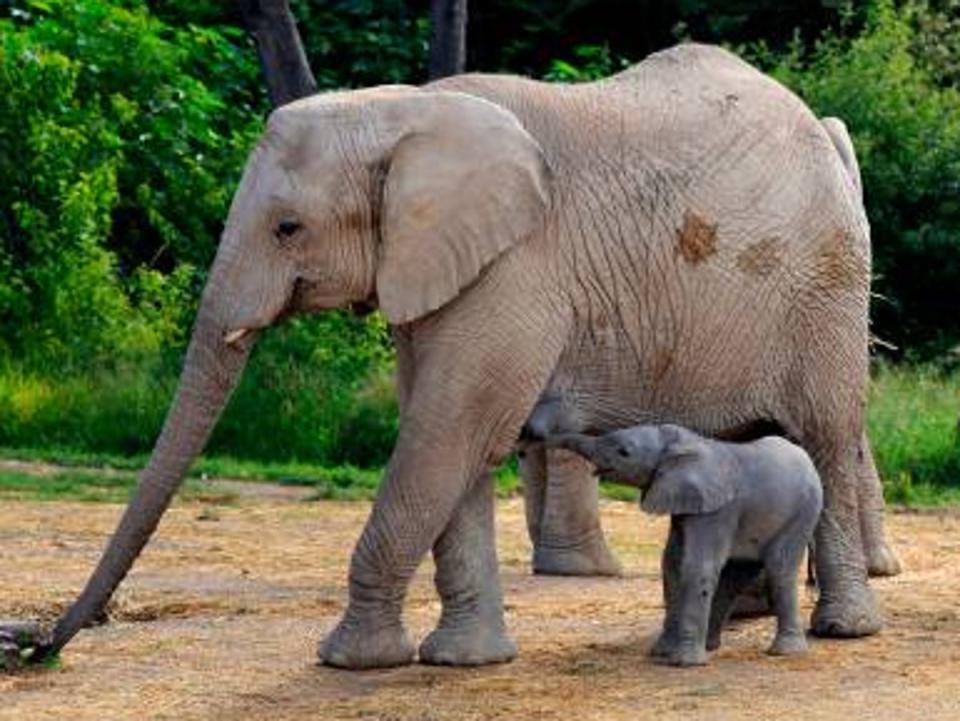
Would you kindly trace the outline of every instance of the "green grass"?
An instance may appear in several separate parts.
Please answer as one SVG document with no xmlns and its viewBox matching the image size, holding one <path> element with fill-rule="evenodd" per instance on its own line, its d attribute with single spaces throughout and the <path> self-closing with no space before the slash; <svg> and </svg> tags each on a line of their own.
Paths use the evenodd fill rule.
<svg viewBox="0 0 960 721">
<path fill-rule="evenodd" d="M 137 481 L 135 475 L 124 473 L 106 473 L 80 469 L 40 476 L 16 471 L 0 470 L 0 498 L 36 501 L 49 501 L 66 500 L 88 502 L 106 502 L 121 503 L 127 501 Z M 195 479 L 190 479 L 181 488 L 179 495 L 181 499 L 221 504 L 232 503 L 236 497 L 234 493 L 211 490 Z"/>
<path fill-rule="evenodd" d="M 893 503 L 921 506 L 960 504 L 960 440 L 957 425 L 960 408 L 960 372 L 947 373 L 931 367 L 901 368 L 879 365 L 875 370 L 870 395 L 868 423 L 878 466 L 885 483 L 886 498 Z M 127 455 L 58 448 L 0 447 L 0 457 L 40 461 L 78 469 L 42 478 L 17 472 L 0 472 L 0 495 L 40 500 L 63 499 L 116 502 L 125 500 L 148 456 L 144 454 Z M 244 479 L 315 487 L 314 499 L 365 500 L 373 498 L 383 473 L 383 468 L 360 468 L 350 465 L 325 465 L 307 462 L 267 462 L 217 456 L 201 458 L 192 469 L 180 497 L 203 498 L 203 486 L 196 480 L 204 476 Z M 519 492 L 520 482 L 515 461 L 511 460 L 495 471 L 498 495 L 505 498 Z M 632 488 L 605 483 L 600 486 L 604 498 L 635 501 L 638 493 Z M 110 474 L 91 472 L 91 468 L 112 469 Z"/>
<path fill-rule="evenodd" d="M 933 367 L 910 368 L 895 368 L 880 366 L 874 374 L 868 410 L 868 425 L 874 453 L 881 476 L 885 482 L 885 495 L 889 501 L 911 505 L 938 505 L 948 503 L 960 503 L 960 441 L 957 424 L 960 417 L 960 372 L 945 373 Z"/>
<path fill-rule="evenodd" d="M 41 476 L 15 471 L 0 471 L 0 496 L 24 498 L 35 500 L 69 500 L 119 502 L 125 501 L 137 480 L 137 474 L 147 462 L 147 456 L 127 456 L 56 449 L 16 448 L 0 447 L 0 458 L 48 463 L 76 469 L 47 476 Z M 364 469 L 349 465 L 328 466 L 306 463 L 271 463 L 214 457 L 200 459 L 193 467 L 180 493 L 180 498 L 195 499 L 210 495 L 204 488 L 200 479 L 207 477 L 226 478 L 314 487 L 316 492 L 309 497 L 316 500 L 370 500 L 374 498 L 383 473 L 383 468 Z M 495 474 L 498 496 L 508 497 L 519 492 L 520 482 L 515 463 L 511 461 L 500 467 Z"/>
</svg>

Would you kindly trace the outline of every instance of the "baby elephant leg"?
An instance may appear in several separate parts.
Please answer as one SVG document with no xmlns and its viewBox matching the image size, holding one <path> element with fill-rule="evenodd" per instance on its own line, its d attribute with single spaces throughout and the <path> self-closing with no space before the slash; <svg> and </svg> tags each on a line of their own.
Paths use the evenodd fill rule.
<svg viewBox="0 0 960 721">
<path fill-rule="evenodd" d="M 771 543 L 764 557 L 764 564 L 770 586 L 777 623 L 776 637 L 767 652 L 773 655 L 790 655 L 805 652 L 807 648 L 806 638 L 798 607 L 798 576 L 800 567 L 812 527 L 811 522 L 805 519 L 792 524 L 782 536 Z"/>
<path fill-rule="evenodd" d="M 677 666 L 704 665 L 707 660 L 706 643 L 710 611 L 720 572 L 730 550 L 730 538 L 711 516 L 689 516 L 683 519 L 683 533 L 682 556 L 677 587 L 672 599 L 668 599 L 667 620 L 668 647 L 662 657 L 665 663 Z"/>
<path fill-rule="evenodd" d="M 661 571 L 663 582 L 663 591 L 665 611 L 665 617 L 662 630 L 656 642 L 650 650 L 650 655 L 657 658 L 667 658 L 679 644 L 677 622 L 678 597 L 680 585 L 680 571 L 683 558 L 683 539 L 681 525 L 671 521 L 668 538 L 661 562 Z"/>
<path fill-rule="evenodd" d="M 709 652 L 720 648 L 722 631 L 728 620 L 735 603 L 742 593 L 751 588 L 762 574 L 763 566 L 759 561 L 737 560 L 729 560 L 721 572 L 711 608 L 706 647 Z"/>
</svg>

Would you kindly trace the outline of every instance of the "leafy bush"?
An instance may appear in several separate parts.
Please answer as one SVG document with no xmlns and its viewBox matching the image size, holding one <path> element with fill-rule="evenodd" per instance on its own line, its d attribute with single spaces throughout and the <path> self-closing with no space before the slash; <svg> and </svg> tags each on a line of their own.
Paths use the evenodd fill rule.
<svg viewBox="0 0 960 721">
<path fill-rule="evenodd" d="M 247 152 L 259 133 L 265 108 L 255 51 L 242 29 L 215 24 L 171 26 L 150 13 L 142 0 L 25 0 L 0 25 L 0 268 L 0 443 L 19 446 L 63 446 L 93 452 L 143 453 L 151 447 L 171 399 L 199 291 Z M 296 321 L 267 334 L 211 443 L 211 450 L 247 457 L 305 458 L 323 461 L 341 457 L 381 464 L 395 430 L 395 407 L 379 398 L 353 403 L 371 376 L 388 376 L 391 361 L 382 320 L 363 322 L 336 314 Z M 162 2 L 168 17 L 216 20 L 215 6 Z"/>
<path fill-rule="evenodd" d="M 429 4 L 423 1 L 409 3 L 402 0 L 330 0 L 323 2 L 294 0 L 291 5 L 319 87 L 329 89 L 397 83 L 420 83 L 425 81 L 429 32 Z"/>
<path fill-rule="evenodd" d="M 614 57 L 607 45 L 580 45 L 573 49 L 574 61 L 554 60 L 543 79 L 556 82 L 582 82 L 600 79 L 616 73 L 628 66 L 629 62 L 623 57 Z"/>
<path fill-rule="evenodd" d="M 920 2 L 916 3 L 913 18 L 916 31 L 913 47 L 921 65 L 943 86 L 951 85 L 960 89 L 960 0 L 933 0 L 929 2 Z"/>
<path fill-rule="evenodd" d="M 392 445 L 391 424 L 377 434 L 373 421 L 379 409 L 374 405 L 368 417 L 356 399 L 361 398 L 371 376 L 390 367 L 391 357 L 385 322 L 379 315 L 363 320 L 345 314 L 327 313 L 320 317 L 297 318 L 264 334 L 224 417 L 218 425 L 210 444 L 210 453 L 228 453 L 248 458 L 285 460 L 294 459 L 331 463 L 350 462 L 367 467 L 384 463 Z M 393 414 L 396 410 L 387 404 L 382 413 Z M 358 414 L 368 427 L 357 427 Z"/>
<path fill-rule="evenodd" d="M 7 351 L 53 360 L 54 364 L 92 364 L 106 354 L 155 352 L 164 345 L 180 343 L 199 278 L 194 268 L 207 266 L 240 166 L 261 122 L 247 98 L 257 72 L 254 59 L 212 29 L 172 29 L 150 16 L 140 1 L 117 4 L 99 0 L 31 0 L 0 25 L 0 202 L 0 333 Z M 197 78 L 207 77 L 216 91 Z"/>
</svg>

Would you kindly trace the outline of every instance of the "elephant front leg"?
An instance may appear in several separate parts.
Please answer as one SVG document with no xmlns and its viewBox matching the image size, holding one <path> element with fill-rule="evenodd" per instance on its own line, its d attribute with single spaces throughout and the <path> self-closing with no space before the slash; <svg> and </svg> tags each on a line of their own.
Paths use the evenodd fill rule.
<svg viewBox="0 0 960 721">
<path fill-rule="evenodd" d="M 347 609 L 339 623 L 320 644 L 318 655 L 322 663 L 335 667 L 353 669 L 383 668 L 408 664 L 413 661 L 416 650 L 402 623 L 402 605 L 412 571 L 390 574 L 379 572 L 367 555 L 372 548 L 377 532 L 365 530 L 352 557 L 349 575 L 349 601 Z M 366 528 L 379 521 L 372 517 Z"/>
<path fill-rule="evenodd" d="M 473 474 L 465 461 L 468 455 L 465 443 L 453 436 L 433 442 L 421 440 L 403 428 L 370 516 L 352 555 L 349 576 L 349 603 L 342 619 L 320 646 L 319 655 L 323 663 L 333 666 L 356 669 L 402 665 L 413 661 L 415 649 L 402 624 L 402 607 L 408 585 L 422 558 L 442 533 L 467 490 L 467 481 Z M 437 458 L 449 458 L 449 463 L 437 464 Z"/>
<path fill-rule="evenodd" d="M 678 626 L 679 594 L 681 585 L 680 573 L 683 559 L 683 546 L 682 525 L 671 519 L 670 528 L 666 545 L 661 560 L 661 571 L 665 612 L 665 616 L 661 632 L 648 654 L 655 658 L 668 658 L 679 645 Z"/>
<path fill-rule="evenodd" d="M 711 527 L 714 522 L 712 518 L 687 517 L 683 530 L 682 557 L 676 591 L 668 591 L 673 598 L 668 597 L 667 622 L 664 631 L 666 641 L 661 658 L 664 663 L 677 666 L 692 666 L 705 664 L 707 660 L 707 639 L 711 606 L 724 560 L 729 552 L 729 542 L 723 538 Z"/>
<path fill-rule="evenodd" d="M 436 586 L 442 600 L 443 607 L 439 625 L 425 640 L 419 650 L 420 660 L 425 663 L 463 666 L 488 664 L 509 661 L 517 655 L 516 644 L 508 637 L 504 620 L 502 596 L 495 544 L 494 517 L 494 485 L 491 473 L 485 472 L 475 480 L 445 530 L 434 545 L 433 552 L 436 565 Z"/>
<path fill-rule="evenodd" d="M 571 452 L 558 449 L 546 450 L 540 446 L 527 453 L 521 464 L 526 501 L 535 507 L 528 509 L 528 527 L 533 545 L 533 569 L 535 574 L 570 576 L 620 576 L 623 568 L 607 546 L 600 521 L 598 498 L 598 482 L 590 462 Z"/>
<path fill-rule="evenodd" d="M 742 593 L 756 586 L 763 568 L 760 562 L 730 559 L 721 572 L 711 608 L 706 648 L 709 652 L 720 648 L 723 630 Z M 764 582 L 763 589 L 766 594 L 766 586 Z"/>
</svg>

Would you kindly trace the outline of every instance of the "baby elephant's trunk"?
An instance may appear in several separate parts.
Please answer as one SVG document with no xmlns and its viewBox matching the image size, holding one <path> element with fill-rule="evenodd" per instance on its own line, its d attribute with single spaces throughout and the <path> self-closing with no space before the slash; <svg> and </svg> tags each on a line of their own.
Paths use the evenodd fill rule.
<svg viewBox="0 0 960 721">
<path fill-rule="evenodd" d="M 546 442 L 547 447 L 552 448 L 562 448 L 573 451 L 589 459 L 594 460 L 597 444 L 597 438 L 583 434 L 574 433 L 548 436 Z"/>
</svg>

